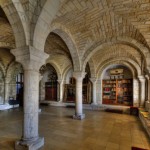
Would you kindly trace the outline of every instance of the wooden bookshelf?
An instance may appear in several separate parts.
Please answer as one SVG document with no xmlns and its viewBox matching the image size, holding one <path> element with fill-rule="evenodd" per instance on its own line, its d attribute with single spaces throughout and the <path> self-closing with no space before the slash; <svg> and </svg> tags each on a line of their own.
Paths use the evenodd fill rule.
<svg viewBox="0 0 150 150">
<path fill-rule="evenodd" d="M 132 83 L 132 79 L 117 79 L 115 80 L 103 80 L 103 86 L 102 84 L 103 94 L 103 104 L 108 104 L 121 105 L 132 106 L 133 98 L 133 92 Z"/>
<path fill-rule="evenodd" d="M 69 102 L 74 103 L 75 101 L 76 89 L 75 85 L 76 86 L 75 84 L 65 84 L 64 93 L 64 102 Z M 91 103 L 91 93 L 90 84 L 83 84 L 82 89 L 82 99 L 84 104 L 88 104 Z"/>
</svg>

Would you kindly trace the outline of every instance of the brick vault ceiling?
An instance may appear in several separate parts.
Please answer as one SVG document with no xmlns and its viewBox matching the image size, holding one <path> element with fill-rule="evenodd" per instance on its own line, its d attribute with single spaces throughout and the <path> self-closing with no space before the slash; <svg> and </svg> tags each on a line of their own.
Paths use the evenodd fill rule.
<svg viewBox="0 0 150 150">
<path fill-rule="evenodd" d="M 63 41 L 61 37 L 60 38 L 57 34 L 53 33 L 52 34 L 51 32 L 47 38 L 45 45 L 45 52 L 51 55 L 62 55 L 67 57 L 71 59 L 70 53 L 67 46 L 64 41 Z"/>
<path fill-rule="evenodd" d="M 15 45 L 15 38 L 14 37 L 12 28 L 6 16 L 1 7 L 0 8 L 0 42 L 10 43 L 8 44 L 11 45 L 13 48 Z"/>
<path fill-rule="evenodd" d="M 123 36 L 127 36 L 137 40 L 138 41 L 148 47 L 150 46 L 150 0 L 81 0 L 83 1 L 77 0 L 62 0 L 62 4 L 53 23 L 59 23 L 69 30 L 73 36 L 78 47 L 79 53 L 81 57 L 82 57 L 86 50 L 92 45 L 98 42 L 102 41 L 106 41 L 112 37 Z"/>
<path fill-rule="evenodd" d="M 97 68 L 99 64 L 107 60 L 114 59 L 112 58 L 117 58 L 118 56 L 122 58 L 124 57 L 125 58 L 130 58 L 140 65 L 141 67 L 142 63 L 141 65 L 143 59 L 142 54 L 141 56 L 140 52 L 133 48 L 129 46 L 120 44 L 113 44 L 115 45 L 108 46 L 102 49 L 100 50 L 102 51 L 98 51 L 93 55 L 92 59 L 94 63 L 96 68 Z"/>
<path fill-rule="evenodd" d="M 150 44 L 150 1 L 148 0 L 81 0 L 61 0 L 61 4 L 58 12 L 53 22 L 60 24 L 70 31 L 76 43 L 79 52 L 79 56 L 82 57 L 88 48 L 89 48 L 94 44 L 103 41 L 107 41 L 107 39 L 118 36 L 127 36 L 137 40 L 142 43 L 148 48 Z M 57 35 L 52 33 L 48 36 L 45 47 L 45 51 L 50 54 L 59 55 L 64 55 L 70 59 L 70 54 L 68 49 L 66 45 L 62 39 Z M 9 42 L 14 48 L 15 42 L 13 32 L 11 27 L 2 9 L 0 7 L 0 42 Z M 22 0 L 23 4 L 25 2 Z M 33 5 L 36 6 L 36 4 Z"/>
<path fill-rule="evenodd" d="M 9 49 L 0 48 L 0 62 L 6 69 L 7 67 L 11 62 L 15 60 L 15 57 L 11 54 Z"/>
</svg>

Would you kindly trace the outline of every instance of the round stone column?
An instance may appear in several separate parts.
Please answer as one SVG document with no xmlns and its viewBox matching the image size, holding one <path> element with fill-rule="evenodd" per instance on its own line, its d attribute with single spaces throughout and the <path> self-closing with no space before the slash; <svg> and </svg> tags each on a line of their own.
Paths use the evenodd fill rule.
<svg viewBox="0 0 150 150">
<path fill-rule="evenodd" d="M 147 75 L 145 76 L 147 80 L 147 91 L 146 89 L 147 93 L 147 96 L 146 101 L 149 102 L 150 102 L 150 77 Z"/>
<path fill-rule="evenodd" d="M 63 85 L 63 80 L 57 80 L 59 84 L 59 102 L 62 102 L 63 100 L 63 87 L 64 83 Z"/>
<path fill-rule="evenodd" d="M 43 64 L 44 64 L 46 57 L 47 59 L 47 54 L 34 48 L 30 46 L 28 46 L 18 49 L 11 50 L 11 51 L 16 57 L 16 61 L 20 62 L 23 66 L 24 70 L 24 109 L 23 128 L 23 133 L 22 138 L 21 140 L 16 142 L 15 149 L 18 150 L 23 149 L 36 150 L 40 148 L 40 147 L 44 145 L 44 139 L 43 137 L 39 137 L 38 129 L 39 119 L 38 121 L 39 101 L 39 70 L 42 65 Z"/>
<path fill-rule="evenodd" d="M 96 96 L 96 78 L 90 78 L 90 80 L 92 83 L 92 88 L 93 86 L 92 91 L 92 98 L 93 102 L 92 103 L 93 105 L 97 105 Z"/>
<path fill-rule="evenodd" d="M 140 83 L 140 107 L 144 107 L 145 105 L 146 96 L 145 93 L 145 81 L 146 83 L 145 78 L 144 76 L 138 76 Z"/>
<path fill-rule="evenodd" d="M 136 78 L 134 78 L 133 81 L 133 106 L 138 107 L 140 106 L 140 94 L 139 89 L 140 91 L 139 86 L 139 80 Z"/>
<path fill-rule="evenodd" d="M 4 104 L 8 103 L 9 99 L 9 96 L 12 96 L 13 93 L 10 93 L 10 89 L 14 88 L 11 86 L 15 83 L 10 83 L 10 81 L 11 79 L 7 77 L 5 77 L 4 80 Z M 15 99 L 16 99 L 16 97 L 12 97 Z M 15 86 L 16 88 L 16 85 Z M 10 94 L 12 95 L 9 95 Z"/>
<path fill-rule="evenodd" d="M 73 72 L 73 76 L 76 80 L 76 94 L 75 109 L 75 115 L 73 115 L 73 119 L 79 119 L 80 120 L 85 118 L 85 114 L 83 114 L 83 111 L 82 104 L 83 106 L 82 101 L 83 101 L 82 98 L 82 83 L 83 79 L 85 76 L 85 72 Z"/>
<path fill-rule="evenodd" d="M 147 98 L 145 106 L 147 111 L 149 112 L 149 117 L 148 117 L 150 120 L 150 79 L 149 75 L 144 76 L 146 77 L 147 81 Z"/>
</svg>

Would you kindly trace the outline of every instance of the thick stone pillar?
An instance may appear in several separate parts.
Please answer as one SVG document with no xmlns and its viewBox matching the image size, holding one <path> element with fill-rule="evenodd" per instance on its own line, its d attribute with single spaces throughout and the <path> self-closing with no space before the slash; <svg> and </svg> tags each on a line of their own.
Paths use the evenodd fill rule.
<svg viewBox="0 0 150 150">
<path fill-rule="evenodd" d="M 100 77 L 98 80 L 97 78 L 96 85 L 96 90 L 97 100 L 97 104 L 101 104 L 100 105 L 103 103 L 103 96 L 102 92 L 103 94 L 102 87 L 102 80 Z"/>
<path fill-rule="evenodd" d="M 16 99 L 16 96 L 15 98 L 13 93 L 10 93 L 10 91 L 13 87 L 12 88 L 13 83 L 10 84 L 10 81 L 11 79 L 7 77 L 5 77 L 4 80 L 4 104 L 8 103 L 9 97 L 14 97 L 12 98 Z M 15 87 L 16 89 L 16 84 Z"/>
<path fill-rule="evenodd" d="M 73 115 L 73 119 L 79 119 L 80 120 L 85 118 L 85 114 L 83 114 L 82 110 L 83 112 L 82 104 L 83 106 L 82 101 L 82 83 L 83 79 L 85 76 L 85 72 L 73 72 L 73 76 L 76 80 L 76 97 L 75 106 L 76 104 L 75 109 L 75 115 Z"/>
<path fill-rule="evenodd" d="M 6 77 L 4 79 L 4 103 L 5 105 L 8 101 L 8 98 L 7 100 L 9 92 L 8 88 L 9 90 L 8 84 L 9 84 Z"/>
<path fill-rule="evenodd" d="M 147 91 L 146 89 L 147 93 L 147 96 L 146 101 L 149 102 L 150 102 L 150 77 L 147 75 L 145 76 L 147 80 Z"/>
<path fill-rule="evenodd" d="M 138 76 L 140 83 L 140 107 L 144 107 L 146 98 L 145 95 L 146 97 L 145 92 L 145 77 L 141 75 L 142 76 Z"/>
<path fill-rule="evenodd" d="M 147 97 L 145 107 L 146 109 L 149 113 L 149 120 L 150 118 L 150 79 L 149 75 L 144 76 L 146 77 L 147 81 Z"/>
<path fill-rule="evenodd" d="M 45 100 L 45 82 L 42 80 L 43 76 L 41 75 L 39 75 L 39 89 L 40 87 L 39 92 L 39 100 L 40 102 L 44 100 Z"/>
<path fill-rule="evenodd" d="M 90 80 L 92 83 L 92 88 L 93 86 L 92 91 L 92 98 L 93 102 L 92 103 L 93 105 L 97 105 L 96 96 L 96 78 L 90 78 Z"/>
<path fill-rule="evenodd" d="M 63 85 L 63 80 L 57 80 L 59 84 L 59 102 L 62 102 L 63 100 L 63 87 L 64 83 Z"/>
<path fill-rule="evenodd" d="M 16 142 L 15 149 L 16 150 L 23 150 L 21 149 L 30 150 L 36 150 L 40 148 L 40 147 L 44 145 L 44 139 L 43 137 L 39 137 L 38 129 L 39 119 L 38 121 L 39 101 L 39 68 L 44 64 L 46 57 L 47 59 L 47 54 L 34 48 L 30 46 L 27 46 L 19 49 L 15 49 L 11 51 L 16 57 L 16 61 L 20 62 L 23 66 L 24 70 L 24 111 L 23 130 L 22 140 Z"/>
<path fill-rule="evenodd" d="M 133 81 L 133 106 L 138 107 L 140 106 L 140 94 L 139 89 L 140 91 L 139 86 L 139 80 L 136 78 L 134 78 Z"/>
</svg>

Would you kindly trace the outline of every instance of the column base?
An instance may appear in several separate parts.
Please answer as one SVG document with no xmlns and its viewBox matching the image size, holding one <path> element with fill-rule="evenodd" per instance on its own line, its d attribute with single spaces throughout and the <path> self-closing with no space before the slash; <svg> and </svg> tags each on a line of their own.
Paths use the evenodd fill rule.
<svg viewBox="0 0 150 150">
<path fill-rule="evenodd" d="M 15 150 L 37 150 L 43 146 L 44 144 L 44 138 L 43 137 L 39 137 L 37 140 L 33 141 L 27 141 L 19 140 L 21 141 L 16 141 L 15 146 Z"/>
<path fill-rule="evenodd" d="M 148 111 L 150 108 L 150 102 L 148 101 L 146 101 L 145 104 L 145 109 Z"/>
<path fill-rule="evenodd" d="M 97 105 L 97 103 L 92 102 L 91 105 Z"/>
<path fill-rule="evenodd" d="M 73 114 L 73 119 L 80 120 L 84 119 L 85 118 L 85 114 L 79 114 L 81 115 L 76 114 L 74 116 Z"/>
</svg>

